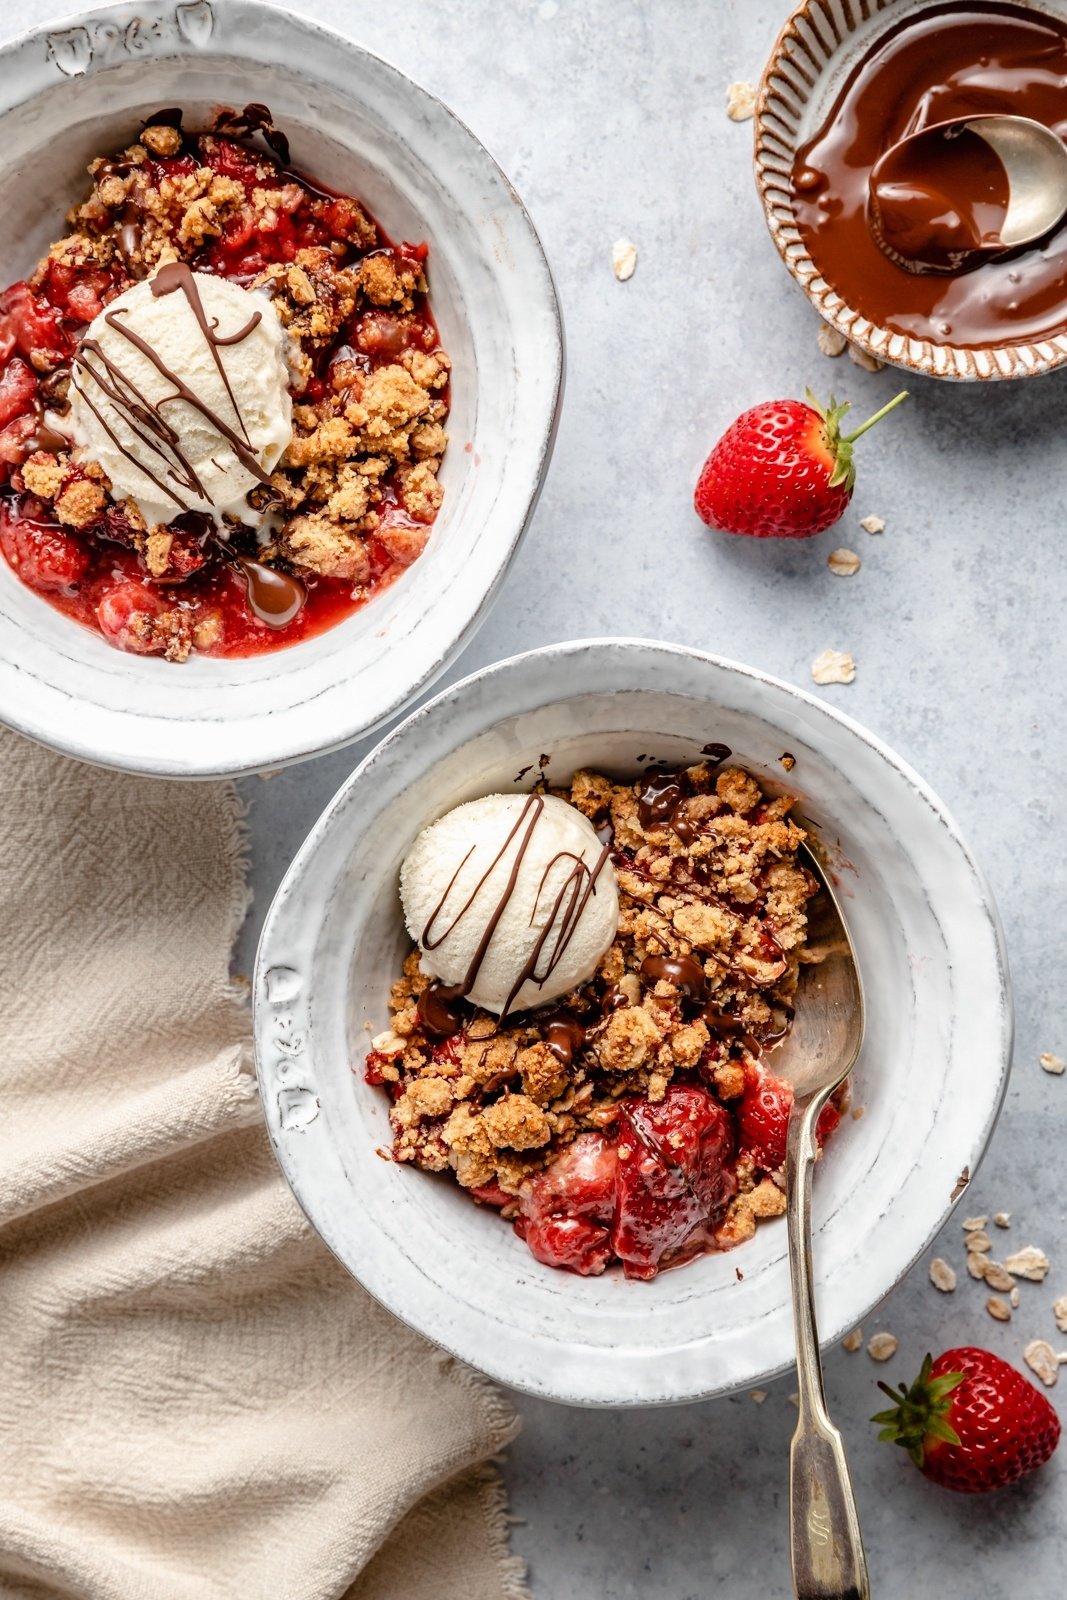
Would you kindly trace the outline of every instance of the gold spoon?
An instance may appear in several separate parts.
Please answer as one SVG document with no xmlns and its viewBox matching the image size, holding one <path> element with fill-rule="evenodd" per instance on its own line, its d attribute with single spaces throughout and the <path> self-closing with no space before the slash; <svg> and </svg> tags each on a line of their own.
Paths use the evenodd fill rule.
<svg viewBox="0 0 1067 1600">
<path fill-rule="evenodd" d="M 802 847 L 804 863 L 822 885 L 809 913 L 808 944 L 825 952 L 822 961 L 802 966 L 792 1028 L 774 1058 L 775 1073 L 793 1083 L 794 1099 L 788 1126 L 786 1171 L 788 1200 L 787 1226 L 798 1371 L 799 1415 L 790 1453 L 790 1544 L 794 1589 L 798 1600 L 868 1600 L 870 1589 L 858 1513 L 842 1437 L 827 1412 L 820 1356 L 814 1295 L 811 1237 L 812 1176 L 817 1154 L 816 1125 L 831 1093 L 847 1078 L 858 1056 L 864 1035 L 863 991 L 854 950 L 840 907 L 826 874 L 809 849 Z"/>
</svg>

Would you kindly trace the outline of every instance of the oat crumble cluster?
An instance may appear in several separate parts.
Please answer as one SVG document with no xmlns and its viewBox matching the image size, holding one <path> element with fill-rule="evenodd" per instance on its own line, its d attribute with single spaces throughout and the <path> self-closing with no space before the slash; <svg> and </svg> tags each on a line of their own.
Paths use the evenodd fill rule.
<svg viewBox="0 0 1067 1600">
<path fill-rule="evenodd" d="M 121 154 L 91 162 L 92 192 L 68 216 L 69 233 L 55 243 L 29 279 L 0 295 L 0 547 L 20 578 L 121 647 L 182 661 L 193 650 L 240 655 L 308 635 L 369 597 L 421 554 L 443 497 L 438 472 L 447 441 L 449 363 L 427 305 L 426 246 L 392 245 L 355 198 L 329 195 L 290 169 L 284 137 L 265 123 L 275 150 L 258 148 L 246 123 L 251 108 L 214 132 L 191 135 L 167 112 Z M 295 623 L 271 638 L 235 613 L 241 584 L 183 519 L 149 528 L 133 500 L 113 501 L 104 472 L 92 462 L 78 463 L 42 419 L 62 419 L 77 345 L 87 326 L 118 294 L 174 260 L 268 293 L 287 335 L 294 436 L 269 482 L 250 491 L 250 505 L 273 512 L 267 544 L 233 526 L 233 546 L 306 582 L 309 602 Z M 134 559 L 122 562 L 123 604 L 109 604 L 115 555 L 122 550 Z M 129 590 L 131 579 L 143 592 L 139 611 Z"/>
<path fill-rule="evenodd" d="M 766 798 L 751 775 L 707 762 L 660 779 L 622 785 L 592 771 L 578 771 L 567 790 L 551 791 L 578 808 L 611 843 L 620 896 L 619 930 L 593 978 L 556 1005 L 504 1020 L 467 1005 L 461 1030 L 443 1039 L 428 1032 L 417 1004 L 430 982 L 413 950 L 391 995 L 392 1028 L 374 1040 L 365 1075 L 392 1094 L 393 1159 L 454 1176 L 474 1197 L 501 1208 L 540 1259 L 581 1272 L 596 1272 L 620 1258 L 629 1276 L 644 1277 L 703 1248 L 729 1248 L 753 1236 L 758 1221 L 784 1212 L 784 1138 L 792 1090 L 761 1059 L 788 1028 L 800 963 L 806 959 L 806 907 L 818 884 L 795 857 L 805 833 L 791 819 L 792 797 Z M 620 1194 L 618 1173 L 652 1149 L 663 1170 Z M 661 1228 L 657 1207 L 672 1197 L 672 1181 L 688 1223 Z M 839 1119 L 836 1108 L 828 1107 L 822 1135 Z"/>
</svg>

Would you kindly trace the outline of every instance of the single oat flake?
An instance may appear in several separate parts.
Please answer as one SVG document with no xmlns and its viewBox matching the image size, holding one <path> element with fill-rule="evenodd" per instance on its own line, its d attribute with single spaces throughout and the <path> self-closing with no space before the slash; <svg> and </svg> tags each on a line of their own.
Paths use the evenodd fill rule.
<svg viewBox="0 0 1067 1600">
<path fill-rule="evenodd" d="M 1043 1282 L 1049 1270 L 1050 1262 L 1044 1252 L 1037 1247 L 1031 1245 L 1005 1258 L 1004 1265 L 1015 1277 L 1021 1277 L 1030 1281 Z"/>
<path fill-rule="evenodd" d="M 1053 1302 L 1053 1312 L 1058 1330 L 1067 1334 L 1067 1295 L 1063 1295 Z"/>
<path fill-rule="evenodd" d="M 1053 1053 L 1045 1052 L 1040 1055 L 1039 1062 L 1044 1071 L 1053 1075 L 1062 1075 L 1067 1069 L 1067 1062 Z"/>
<path fill-rule="evenodd" d="M 861 1327 L 857 1327 L 844 1337 L 841 1343 L 844 1350 L 849 1353 L 855 1353 L 863 1346 L 863 1332 Z"/>
<path fill-rule="evenodd" d="M 849 684 L 854 681 L 856 670 L 855 661 L 851 654 L 828 649 L 820 654 L 812 664 L 811 670 L 814 681 L 817 685 Z"/>
<path fill-rule="evenodd" d="M 848 354 L 851 361 L 861 369 L 874 373 L 881 372 L 886 364 L 856 344 L 849 343 Z"/>
<path fill-rule="evenodd" d="M 1024 1361 L 1046 1386 L 1053 1387 L 1058 1380 L 1059 1360 L 1052 1346 L 1046 1340 L 1034 1339 L 1025 1347 L 1023 1354 Z"/>
<path fill-rule="evenodd" d="M 620 239 L 612 247 L 612 264 L 615 277 L 620 282 L 625 282 L 633 276 L 637 262 L 637 248 L 630 240 Z"/>
<path fill-rule="evenodd" d="M 957 1273 L 943 1258 L 937 1257 L 930 1262 L 929 1273 L 930 1281 L 940 1292 L 949 1293 L 955 1290 L 957 1286 Z"/>
<path fill-rule="evenodd" d="M 1003 1292 L 1012 1291 L 1014 1284 L 1014 1279 L 1005 1267 L 999 1261 L 987 1260 L 984 1267 L 983 1276 L 985 1283 L 992 1289 Z"/>
<path fill-rule="evenodd" d="M 989 1235 L 982 1230 L 978 1230 L 968 1234 L 966 1241 L 966 1247 L 969 1252 L 985 1254 L 991 1251 L 992 1245 Z"/>
<path fill-rule="evenodd" d="M 996 1227 L 1006 1229 L 1010 1227 L 1010 1213 L 1001 1211 L 994 1214 L 993 1221 Z"/>
<path fill-rule="evenodd" d="M 960 1225 L 965 1233 L 972 1233 L 980 1231 L 984 1229 L 988 1222 L 988 1215 L 965 1218 Z"/>
<path fill-rule="evenodd" d="M 1017 1286 L 1013 1286 L 1010 1291 L 1009 1298 L 1010 1303 L 1013 1308 L 1018 1308 L 1020 1301 L 1020 1292 Z"/>
<path fill-rule="evenodd" d="M 984 1255 L 968 1252 L 966 1259 L 967 1269 L 971 1277 L 979 1281 L 984 1279 L 988 1264 Z"/>
<path fill-rule="evenodd" d="M 989 1315 L 996 1320 L 1006 1322 L 1011 1320 L 1012 1312 L 1007 1302 L 1000 1298 L 993 1296 L 986 1301 L 986 1309 Z"/>
<path fill-rule="evenodd" d="M 872 1336 L 867 1346 L 867 1354 L 876 1361 L 884 1362 L 892 1358 L 898 1347 L 898 1341 L 892 1334 L 881 1332 Z"/>
<path fill-rule="evenodd" d="M 827 559 L 827 564 L 831 573 L 840 576 L 851 576 L 861 569 L 861 558 L 853 551 L 845 547 L 839 547 L 831 551 Z"/>
<path fill-rule="evenodd" d="M 762 1405 L 767 1398 L 767 1391 L 759 1389 L 755 1389 L 749 1392 L 751 1400 L 758 1405 Z"/>
<path fill-rule="evenodd" d="M 869 515 L 860 520 L 859 526 L 869 534 L 874 535 L 882 534 L 885 531 L 886 523 L 884 519 L 875 515 Z"/>
<path fill-rule="evenodd" d="M 831 358 L 837 358 L 844 353 L 848 345 L 848 340 L 835 328 L 828 323 L 823 322 L 820 326 L 817 336 L 817 343 L 823 354 Z"/>
<path fill-rule="evenodd" d="M 754 115 L 756 104 L 756 92 L 753 85 L 745 80 L 729 84 L 727 91 L 726 109 L 728 117 L 732 120 L 739 122 L 751 119 Z"/>
</svg>

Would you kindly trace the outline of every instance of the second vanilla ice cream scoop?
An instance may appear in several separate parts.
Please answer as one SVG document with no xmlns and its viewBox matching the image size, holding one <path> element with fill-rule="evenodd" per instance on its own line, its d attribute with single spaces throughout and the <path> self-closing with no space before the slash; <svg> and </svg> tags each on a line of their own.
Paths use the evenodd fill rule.
<svg viewBox="0 0 1067 1600">
<path fill-rule="evenodd" d="M 115 500 L 133 498 L 149 527 L 169 523 L 187 511 L 206 514 L 219 524 L 224 513 L 254 527 L 260 519 L 245 499 L 250 490 L 265 483 L 293 435 L 284 331 L 269 297 L 221 277 L 194 271 L 177 261 L 119 294 L 89 325 L 72 369 L 69 422 L 80 459 L 94 461 L 107 473 Z"/>
<path fill-rule="evenodd" d="M 408 929 L 421 948 L 423 969 L 483 1009 L 499 1015 L 546 1004 L 589 980 L 616 935 L 619 914 L 618 887 L 609 852 L 585 817 L 567 802 L 548 795 L 499 794 L 462 804 L 422 831 L 409 851 L 401 870 L 401 895 Z"/>
</svg>

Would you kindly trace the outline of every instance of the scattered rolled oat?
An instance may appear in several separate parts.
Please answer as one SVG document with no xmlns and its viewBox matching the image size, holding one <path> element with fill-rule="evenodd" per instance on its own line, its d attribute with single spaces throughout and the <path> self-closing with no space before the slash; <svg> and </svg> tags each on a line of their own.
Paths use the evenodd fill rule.
<svg viewBox="0 0 1067 1600">
<path fill-rule="evenodd" d="M 1062 1075 L 1067 1069 L 1067 1062 L 1054 1054 L 1047 1052 L 1040 1054 L 1039 1061 L 1044 1071 L 1053 1075 Z"/>
<path fill-rule="evenodd" d="M 823 354 L 831 358 L 836 358 L 843 354 L 848 346 L 848 340 L 835 328 L 828 323 L 822 322 L 817 335 L 817 343 Z"/>
<path fill-rule="evenodd" d="M 966 1245 L 969 1252 L 985 1254 L 991 1251 L 992 1244 L 988 1235 L 982 1229 L 968 1234 Z"/>
<path fill-rule="evenodd" d="M 981 1231 L 986 1227 L 988 1220 L 988 1216 L 984 1216 L 965 1218 L 960 1225 L 965 1233 L 972 1233 Z"/>
<path fill-rule="evenodd" d="M 886 364 L 856 344 L 849 343 L 848 354 L 851 361 L 862 369 L 874 373 L 880 372 Z"/>
<path fill-rule="evenodd" d="M 861 1120 L 865 1114 L 865 1106 L 857 1106 L 852 1109 L 851 1116 L 853 1120 Z"/>
<path fill-rule="evenodd" d="M 988 1264 L 985 1257 L 979 1254 L 968 1252 L 966 1260 L 967 1269 L 971 1277 L 980 1281 L 984 1279 Z"/>
<path fill-rule="evenodd" d="M 964 1166 L 953 1187 L 950 1197 L 950 1202 L 954 1203 L 964 1192 L 970 1182 L 970 1173 L 969 1166 Z"/>
<path fill-rule="evenodd" d="M 994 1296 L 986 1300 L 986 1309 L 989 1315 L 996 1320 L 1004 1322 L 1011 1320 L 1012 1312 L 1008 1303 L 1001 1298 Z"/>
<path fill-rule="evenodd" d="M 840 576 L 847 576 L 855 574 L 861 567 L 861 558 L 853 551 L 845 547 L 839 547 L 831 551 L 827 559 L 827 564 L 831 573 Z"/>
<path fill-rule="evenodd" d="M 811 670 L 814 681 L 819 685 L 840 684 L 849 684 L 854 681 L 856 669 L 854 659 L 850 654 L 828 649 L 820 654 L 812 664 Z"/>
<path fill-rule="evenodd" d="M 1020 1293 L 1018 1287 L 1013 1285 L 1009 1295 L 1009 1302 L 1013 1308 L 1017 1308 L 1020 1303 Z"/>
<path fill-rule="evenodd" d="M 940 1292 L 949 1293 L 955 1290 L 957 1286 L 957 1273 L 943 1258 L 937 1257 L 931 1261 L 929 1268 L 929 1276 L 932 1283 Z"/>
<path fill-rule="evenodd" d="M 863 1332 L 861 1327 L 857 1327 L 848 1334 L 842 1341 L 842 1348 L 849 1353 L 855 1353 L 862 1347 L 863 1341 Z"/>
<path fill-rule="evenodd" d="M 993 1219 L 994 1223 L 998 1228 L 1005 1229 L 1009 1228 L 1011 1214 L 1007 1212 L 999 1212 L 994 1215 Z"/>
<path fill-rule="evenodd" d="M 867 1354 L 876 1361 L 881 1362 L 889 1360 L 895 1353 L 898 1347 L 898 1341 L 892 1334 L 881 1332 L 872 1336 L 867 1346 Z"/>
<path fill-rule="evenodd" d="M 726 106 L 728 118 L 739 122 L 751 119 L 754 115 L 756 103 L 756 92 L 753 85 L 746 81 L 739 81 L 730 84 L 727 89 Z"/>
<path fill-rule="evenodd" d="M 767 1398 L 767 1391 L 759 1389 L 755 1389 L 749 1392 L 751 1400 L 758 1405 L 762 1405 Z"/>
<path fill-rule="evenodd" d="M 779 759 L 779 763 L 785 771 L 790 771 L 794 769 L 796 765 L 796 758 L 791 752 L 784 752 Z"/>
<path fill-rule="evenodd" d="M 1023 1354 L 1024 1361 L 1046 1386 L 1051 1387 L 1055 1385 L 1058 1378 L 1059 1360 L 1051 1345 L 1046 1340 L 1034 1339 L 1025 1347 Z"/>
<path fill-rule="evenodd" d="M 1030 1245 L 1006 1258 L 1004 1264 L 1008 1271 L 1015 1276 L 1036 1282 L 1043 1282 L 1050 1266 L 1049 1258 L 1037 1247 Z"/>
<path fill-rule="evenodd" d="M 1001 1263 L 991 1260 L 986 1260 L 984 1268 L 983 1278 L 989 1288 L 1006 1293 L 1014 1288 L 1014 1278 Z"/>
<path fill-rule="evenodd" d="M 1058 1330 L 1067 1334 L 1067 1295 L 1063 1295 L 1053 1302 L 1053 1312 Z"/>
<path fill-rule="evenodd" d="M 869 534 L 876 535 L 881 534 L 885 531 L 886 523 L 884 519 L 875 515 L 870 515 L 860 520 L 859 526 Z"/>
<path fill-rule="evenodd" d="M 633 276 L 637 262 L 637 248 L 630 240 L 620 239 L 612 247 L 612 264 L 615 277 L 619 282 L 625 282 Z"/>
<path fill-rule="evenodd" d="M 793 1392 L 788 1397 L 788 1401 L 799 1410 L 800 1402 L 800 1397 L 798 1392 Z"/>
</svg>

